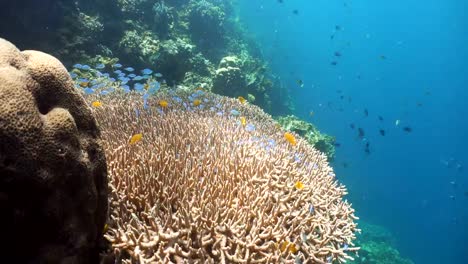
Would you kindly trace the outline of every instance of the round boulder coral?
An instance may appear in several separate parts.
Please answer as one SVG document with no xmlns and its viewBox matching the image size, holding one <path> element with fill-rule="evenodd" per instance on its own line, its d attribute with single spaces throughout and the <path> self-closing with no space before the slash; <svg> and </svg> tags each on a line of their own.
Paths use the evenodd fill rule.
<svg viewBox="0 0 468 264">
<path fill-rule="evenodd" d="M 356 230 L 354 211 L 343 197 L 346 193 L 345 187 L 337 182 L 325 156 L 297 135 L 284 131 L 262 109 L 245 102 L 200 91 L 190 92 L 170 90 L 142 100 L 139 94 L 126 94 L 92 95 L 87 99 L 91 102 L 99 100 L 102 104 L 94 109 L 102 130 L 109 166 L 111 194 L 111 217 L 106 237 L 111 243 L 118 261 L 125 263 L 318 263 L 345 262 L 357 248 L 352 246 Z"/>
<path fill-rule="evenodd" d="M 37 51 L 20 51 L 8 41 L 0 38 L 0 231 L 2 235 L 1 256 L 7 259 L 14 259 L 16 263 L 58 263 L 62 261 L 69 263 L 96 263 L 99 259 L 99 245 L 107 215 L 107 178 L 105 157 L 100 142 L 100 133 L 92 113 L 79 93 L 75 90 L 72 80 L 61 63 L 53 57 Z"/>
</svg>

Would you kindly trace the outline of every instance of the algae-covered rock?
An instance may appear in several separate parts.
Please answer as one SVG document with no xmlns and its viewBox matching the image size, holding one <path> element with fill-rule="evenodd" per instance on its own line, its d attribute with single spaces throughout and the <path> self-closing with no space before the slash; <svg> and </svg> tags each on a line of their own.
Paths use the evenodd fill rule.
<svg viewBox="0 0 468 264">
<path fill-rule="evenodd" d="M 333 160 L 335 156 L 335 146 L 334 148 L 335 138 L 325 134 L 320 133 L 316 127 L 312 124 L 300 119 L 293 115 L 289 115 L 276 118 L 278 122 L 285 130 L 292 131 L 303 137 L 311 144 L 317 149 L 324 153 L 328 158 L 329 162 Z"/>
<path fill-rule="evenodd" d="M 103 239 L 102 235 L 107 215 L 107 176 L 105 156 L 101 145 L 100 132 L 91 110 L 76 89 L 67 71 L 59 61 L 50 55 L 36 51 L 20 51 L 8 41 L 0 39 L 0 232 L 2 236 L 0 251 L 2 258 L 17 263 L 97 263 L 99 259 L 99 247 Z"/>
</svg>

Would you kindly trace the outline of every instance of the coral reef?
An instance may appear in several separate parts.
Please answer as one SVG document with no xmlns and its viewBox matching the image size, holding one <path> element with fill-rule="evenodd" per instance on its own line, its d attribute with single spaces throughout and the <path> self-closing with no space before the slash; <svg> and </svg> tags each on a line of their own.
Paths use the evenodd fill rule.
<svg viewBox="0 0 468 264">
<path fill-rule="evenodd" d="M 107 218 L 107 181 L 106 162 L 100 139 L 100 132 L 91 111 L 79 93 L 74 89 L 72 80 L 61 63 L 52 56 L 36 51 L 20 51 L 8 41 L 0 39 L 0 224 L 2 239 L 0 250 L 3 259 L 13 260 L 17 263 L 58 263 L 62 261 L 69 263 L 95 263 L 99 261 L 99 247 L 103 241 L 102 236 L 104 225 Z"/>
<path fill-rule="evenodd" d="M 159 75 L 146 69 L 142 83 L 134 83 L 135 91 L 130 91 L 112 76 L 117 73 L 122 79 L 131 74 L 121 72 L 129 68 L 118 64 L 123 70 L 109 74 L 91 69 L 85 65 L 75 65 L 83 71 L 73 70 L 75 84 L 93 108 L 102 130 L 109 168 L 111 195 L 109 228 L 105 236 L 111 243 L 115 261 L 126 263 L 162 262 L 167 263 L 236 263 L 240 262 L 279 263 L 329 263 L 335 261 L 339 263 L 352 259 L 351 254 L 359 249 L 352 244 L 357 230 L 353 208 L 343 198 L 347 189 L 336 181 L 335 176 L 324 155 L 316 150 L 297 134 L 284 132 L 268 114 L 245 100 L 229 98 L 198 89 L 194 91 L 149 84 Z M 87 74 L 90 79 L 84 79 L 76 73 Z M 99 87 L 89 89 L 87 82 Z"/>
<path fill-rule="evenodd" d="M 278 117 L 277 120 L 281 126 L 285 129 L 289 131 L 295 132 L 303 137 L 312 145 L 317 149 L 324 153 L 327 157 L 329 161 L 333 160 L 335 156 L 335 148 L 334 146 L 335 142 L 335 138 L 331 136 L 320 133 L 316 127 L 309 123 L 300 119 L 293 115 Z"/>
<path fill-rule="evenodd" d="M 96 108 L 96 116 L 102 126 L 109 166 L 110 182 L 112 190 L 111 206 L 112 210 L 107 237 L 114 248 L 118 258 L 132 262 L 181 262 L 185 260 L 195 263 L 243 263 L 248 261 L 266 263 L 277 263 L 283 261 L 297 261 L 321 263 L 349 259 L 348 253 L 358 249 L 351 245 L 356 229 L 353 212 L 349 204 L 341 199 L 346 193 L 345 188 L 335 182 L 334 175 L 324 156 L 315 150 L 304 140 L 298 138 L 294 147 L 283 139 L 282 131 L 275 126 L 275 122 L 258 108 L 248 104 L 242 104 L 234 99 L 220 97 L 204 92 L 189 93 L 168 91 L 159 93 L 147 100 L 146 110 L 139 95 L 111 95 L 92 97 L 88 101 L 99 100 L 103 105 Z M 140 142 L 131 141 L 132 135 L 140 135 Z M 248 121 L 244 128 L 238 116 L 242 116 Z M 295 187 L 299 181 L 302 187 Z"/>
<path fill-rule="evenodd" d="M 403 258 L 393 245 L 395 244 L 394 239 L 389 231 L 380 226 L 374 225 L 360 221 L 360 226 L 362 231 L 355 243 L 361 247 L 358 254 L 359 256 L 349 263 L 352 264 L 413 264 L 414 262 L 408 259 Z"/>
<path fill-rule="evenodd" d="M 288 114 L 293 108 L 285 88 L 269 71 L 255 42 L 248 39 L 235 15 L 232 1 L 199 0 L 179 0 L 175 1 L 151 0 L 124 0 L 112 1 L 108 0 L 94 1 L 89 0 L 71 1 L 45 1 L 38 9 L 50 15 L 49 21 L 45 21 L 32 11 L 36 4 L 29 0 L 25 3 L 10 2 L 5 8 L 0 9 L 0 16 L 10 18 L 9 28 L 0 27 L 4 36 L 27 47 L 43 50 L 56 56 L 69 67 L 76 62 L 85 63 L 96 60 L 97 56 L 120 59 L 123 63 L 142 68 L 156 66 L 164 74 L 167 82 L 172 85 L 179 84 L 194 87 L 204 84 L 206 89 L 212 89 L 229 96 L 235 89 L 240 89 L 244 98 L 251 94 L 255 99 L 254 103 L 274 115 Z M 230 56 L 236 56 L 242 64 L 235 68 L 215 67 L 222 59 Z M 220 87 L 232 83 L 237 87 Z M 21 16 L 10 16 L 14 13 L 21 13 Z M 11 25 L 23 25 L 20 29 Z M 17 36 L 15 32 L 25 33 Z"/>
</svg>

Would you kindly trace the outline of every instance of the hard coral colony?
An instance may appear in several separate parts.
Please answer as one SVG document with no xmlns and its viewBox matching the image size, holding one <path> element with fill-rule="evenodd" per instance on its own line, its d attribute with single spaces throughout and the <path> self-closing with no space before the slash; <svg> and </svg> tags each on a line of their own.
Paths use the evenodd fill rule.
<svg viewBox="0 0 468 264">
<path fill-rule="evenodd" d="M 116 81 L 114 92 L 85 94 L 86 99 L 91 102 L 99 100 L 102 104 L 94 110 L 101 127 L 109 166 L 111 197 L 111 215 L 106 234 L 118 259 L 126 263 L 170 262 L 217 263 L 277 263 L 281 262 L 324 263 L 334 260 L 341 262 L 353 258 L 348 254 L 359 249 L 352 246 L 357 230 L 353 208 L 341 198 L 347 193 L 345 187 L 337 183 L 324 155 L 302 140 L 281 131 L 272 118 L 257 107 L 240 100 L 219 96 L 199 90 L 194 93 L 181 90 L 167 89 L 145 96 L 145 91 L 131 91 L 126 93 Z M 284 139 L 296 147 L 289 149 L 278 143 Z M 294 160 L 285 158 L 299 154 L 303 158 Z M 121 140 L 133 135 L 129 145 Z M 145 144 L 134 144 L 142 139 L 145 134 Z M 314 205 L 314 214 L 310 213 L 310 205 Z M 350 245 L 344 251 L 343 244 Z"/>
</svg>

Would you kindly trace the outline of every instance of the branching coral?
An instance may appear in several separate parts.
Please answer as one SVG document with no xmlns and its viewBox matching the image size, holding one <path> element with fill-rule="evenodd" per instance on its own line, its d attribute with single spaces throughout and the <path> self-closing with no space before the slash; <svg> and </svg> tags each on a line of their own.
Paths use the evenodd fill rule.
<svg viewBox="0 0 468 264">
<path fill-rule="evenodd" d="M 345 187 L 336 182 L 332 169 L 328 165 L 325 157 L 298 136 L 294 146 L 284 139 L 284 133 L 270 117 L 257 107 L 236 100 L 199 91 L 193 93 L 168 91 L 159 93 L 142 104 L 140 96 L 112 94 L 99 97 L 102 106 L 95 108 L 95 113 L 102 129 L 109 166 L 111 193 L 111 219 L 106 237 L 111 242 L 118 259 L 126 263 L 295 263 L 329 263 L 333 261 L 343 262 L 351 257 L 347 254 L 358 249 L 352 246 L 356 228 L 354 212 L 349 203 L 341 199 L 346 193 Z M 128 144 L 133 134 L 143 134 L 141 141 L 134 144 Z M 93 95 L 88 101 L 98 100 Z"/>
</svg>

